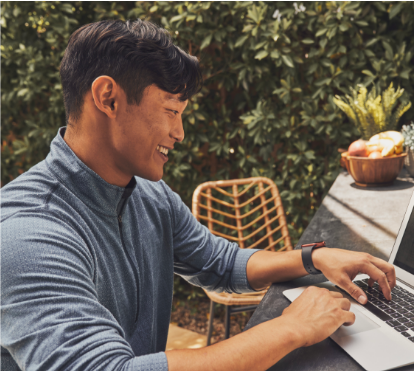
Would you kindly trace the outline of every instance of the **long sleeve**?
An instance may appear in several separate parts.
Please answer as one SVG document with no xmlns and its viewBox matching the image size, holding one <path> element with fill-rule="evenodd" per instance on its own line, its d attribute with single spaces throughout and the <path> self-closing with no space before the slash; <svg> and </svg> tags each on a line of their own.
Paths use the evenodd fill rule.
<svg viewBox="0 0 414 371">
<path fill-rule="evenodd" d="M 247 278 L 246 269 L 247 263 L 252 254 L 258 251 L 257 249 L 240 249 L 236 243 L 232 243 L 225 239 L 214 235 L 204 226 L 197 221 L 190 211 L 177 194 L 169 190 L 168 193 L 172 201 L 173 209 L 173 221 L 174 229 L 173 233 L 174 255 L 174 272 L 181 276 L 193 285 L 199 286 L 211 291 L 235 293 L 252 292 L 256 291 L 249 285 Z"/>
<path fill-rule="evenodd" d="M 94 285 L 96 259 L 78 233 L 52 213 L 44 211 L 20 213 L 10 217 L 2 223 L 1 280 L 1 327 L 2 331 L 1 344 L 3 348 L 7 349 L 22 370 L 95 370 L 164 370 L 169 370 L 164 352 L 136 357 L 127 341 L 123 330 L 109 310 L 102 305 L 98 300 Z"/>
</svg>

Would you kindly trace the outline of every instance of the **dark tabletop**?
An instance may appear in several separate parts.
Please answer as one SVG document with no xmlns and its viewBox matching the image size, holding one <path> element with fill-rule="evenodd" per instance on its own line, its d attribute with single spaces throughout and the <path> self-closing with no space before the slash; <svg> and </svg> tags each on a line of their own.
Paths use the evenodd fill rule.
<svg viewBox="0 0 414 371">
<path fill-rule="evenodd" d="M 298 242 L 296 248 L 302 244 L 324 240 L 328 246 L 350 250 L 367 252 L 377 257 L 387 260 L 391 252 L 407 207 L 414 189 L 414 180 L 403 170 L 392 186 L 364 188 L 356 186 L 353 179 L 347 172 L 343 172 L 338 176 L 309 225 Z M 329 338 L 310 347 L 296 349 L 268 370 L 276 371 L 311 370 L 360 371 L 365 370 L 333 341 Z M 322 282 L 328 280 L 322 275 L 306 276 L 306 277 L 283 283 L 273 284 L 263 299 L 246 326 L 245 330 L 281 315 L 283 311 L 290 303 L 283 295 L 283 291 L 293 288 Z M 414 371 L 414 365 L 397 369 L 401 371 Z"/>
</svg>

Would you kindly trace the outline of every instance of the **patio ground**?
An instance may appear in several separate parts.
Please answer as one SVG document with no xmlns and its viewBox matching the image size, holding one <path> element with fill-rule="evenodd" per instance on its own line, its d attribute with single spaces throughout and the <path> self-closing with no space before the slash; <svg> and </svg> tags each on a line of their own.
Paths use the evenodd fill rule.
<svg viewBox="0 0 414 371">
<path fill-rule="evenodd" d="M 185 300 L 173 299 L 173 311 L 171 317 L 171 324 L 170 328 L 169 341 L 181 338 L 182 344 L 189 344 L 189 347 L 198 347 L 197 344 L 205 344 L 207 332 L 208 328 L 209 310 L 210 300 L 206 297 L 189 300 Z M 213 324 L 213 334 L 211 343 L 213 344 L 224 340 L 224 318 L 225 310 L 223 305 L 216 304 L 215 314 Z M 235 335 L 241 332 L 250 318 L 253 312 L 242 312 L 231 316 L 230 337 Z M 180 328 L 191 331 L 196 334 L 190 335 L 189 333 L 180 331 Z M 177 341 L 175 346 L 181 346 Z M 175 349 L 183 349 L 181 348 L 172 348 Z M 197 334 L 201 335 L 201 337 L 196 335 Z"/>
</svg>

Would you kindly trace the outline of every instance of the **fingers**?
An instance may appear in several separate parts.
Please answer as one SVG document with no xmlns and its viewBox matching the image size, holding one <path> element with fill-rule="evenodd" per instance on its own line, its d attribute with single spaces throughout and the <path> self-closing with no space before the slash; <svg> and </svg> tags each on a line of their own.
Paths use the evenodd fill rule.
<svg viewBox="0 0 414 371">
<path fill-rule="evenodd" d="M 336 291 L 329 291 L 329 292 L 331 295 L 332 296 L 335 298 L 343 298 L 343 295 L 340 293 Z"/>
<path fill-rule="evenodd" d="M 342 283 L 342 287 L 357 301 L 361 304 L 365 305 L 367 302 L 367 297 L 364 291 L 359 287 L 352 282 L 349 277 L 346 277 L 346 283 Z"/>
<path fill-rule="evenodd" d="M 338 299 L 339 304 L 343 314 L 343 325 L 348 326 L 352 325 L 355 321 L 355 314 L 352 312 L 350 312 L 351 304 L 349 300 L 345 298 L 340 298 L 342 299 Z"/>
<path fill-rule="evenodd" d="M 356 318 L 354 313 L 349 311 L 344 311 L 344 323 L 342 323 L 346 326 L 349 326 L 355 323 L 355 320 Z"/>
<path fill-rule="evenodd" d="M 391 289 L 387 278 L 387 274 L 377 267 L 376 265 L 372 264 L 368 264 L 363 267 L 362 273 L 367 273 L 370 277 L 369 283 L 373 281 L 377 281 L 385 297 L 389 300 L 391 300 Z M 369 285 L 372 286 L 372 284 Z"/>
<path fill-rule="evenodd" d="M 381 259 L 374 257 L 369 254 L 365 254 L 363 260 L 361 265 L 360 263 L 359 271 L 362 273 L 368 274 L 370 277 L 367 284 L 371 287 L 373 286 L 374 282 L 378 282 L 383 294 L 388 300 L 392 300 L 391 293 L 391 289 L 395 287 L 396 283 L 396 279 L 395 268 L 390 263 L 386 262 Z M 362 301 L 355 296 L 362 292 L 357 286 L 351 286 L 351 282 L 347 282 L 347 291 L 357 300 L 362 304 L 367 303 Z M 366 297 L 364 293 L 361 296 Z"/>
<path fill-rule="evenodd" d="M 386 274 L 388 283 L 390 288 L 393 289 L 396 285 L 396 274 L 394 266 L 389 263 L 384 261 L 381 259 L 373 257 L 372 262 L 374 265 Z"/>
<path fill-rule="evenodd" d="M 340 306 L 342 310 L 347 311 L 349 311 L 351 306 L 351 302 L 347 299 L 345 298 L 341 298 L 343 299 L 338 299 L 339 303 Z"/>
</svg>

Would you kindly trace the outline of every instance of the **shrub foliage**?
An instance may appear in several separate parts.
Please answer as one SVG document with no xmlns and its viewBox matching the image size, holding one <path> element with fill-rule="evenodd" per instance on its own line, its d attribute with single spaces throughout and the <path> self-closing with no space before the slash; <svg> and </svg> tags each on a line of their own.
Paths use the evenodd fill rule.
<svg viewBox="0 0 414 371">
<path fill-rule="evenodd" d="M 408 2 L 225 2 L 37 2 L 2 2 L 1 26 L 2 80 L 2 185 L 7 183 L 44 158 L 48 152 L 51 139 L 56 135 L 57 128 L 66 124 L 58 68 L 70 34 L 81 25 L 103 19 L 148 19 L 170 30 L 177 44 L 200 59 L 205 83 L 202 91 L 190 101 L 184 116 L 185 141 L 171 152 L 164 179 L 190 205 L 192 192 L 198 184 L 207 180 L 263 176 L 273 179 L 279 187 L 294 242 L 303 231 L 339 171 L 338 147 L 347 147 L 351 141 L 359 137 L 358 131 L 331 100 L 336 95 L 350 94 L 350 88 L 360 84 L 385 88 L 392 82 L 405 89 L 405 97 L 412 100 L 414 76 L 412 68 L 414 48 L 414 3 Z M 402 124 L 414 117 L 412 108 L 403 117 Z"/>
</svg>

